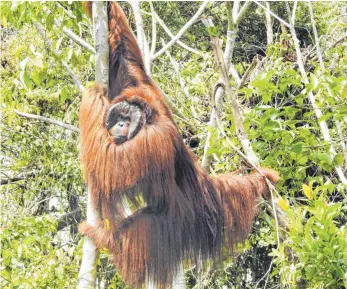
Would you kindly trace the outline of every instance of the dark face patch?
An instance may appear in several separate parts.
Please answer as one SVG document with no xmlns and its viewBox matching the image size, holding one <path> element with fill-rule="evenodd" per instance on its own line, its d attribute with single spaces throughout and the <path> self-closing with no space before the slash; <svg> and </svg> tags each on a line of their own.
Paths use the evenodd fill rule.
<svg viewBox="0 0 347 289">
<path fill-rule="evenodd" d="M 115 138 L 116 144 L 118 136 L 118 142 L 123 142 L 129 139 L 134 137 L 140 130 L 145 123 L 145 116 L 139 106 L 123 101 L 112 105 L 107 114 L 106 119 L 106 128 L 110 133 L 111 135 L 118 134 Z M 125 137 L 125 129 L 123 132 L 121 125 L 126 125 L 127 134 Z"/>
</svg>

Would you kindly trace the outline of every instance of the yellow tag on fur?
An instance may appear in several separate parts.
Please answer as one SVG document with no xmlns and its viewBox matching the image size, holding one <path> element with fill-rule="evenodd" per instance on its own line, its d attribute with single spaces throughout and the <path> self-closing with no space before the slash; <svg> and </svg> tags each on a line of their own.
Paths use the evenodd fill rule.
<svg viewBox="0 0 347 289">
<path fill-rule="evenodd" d="M 109 220 L 107 219 L 104 220 L 106 229 L 109 230 L 111 229 Z"/>
</svg>

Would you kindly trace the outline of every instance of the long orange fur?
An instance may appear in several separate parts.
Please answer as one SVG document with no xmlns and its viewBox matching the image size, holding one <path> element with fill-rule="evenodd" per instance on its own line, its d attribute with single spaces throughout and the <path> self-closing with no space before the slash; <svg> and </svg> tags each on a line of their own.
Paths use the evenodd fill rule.
<svg viewBox="0 0 347 289">
<path fill-rule="evenodd" d="M 213 259 L 218 262 L 222 246 L 232 246 L 246 238 L 251 228 L 256 211 L 257 200 L 260 195 L 269 193 L 265 179 L 257 173 L 245 176 L 239 176 L 232 173 L 214 178 L 205 173 L 198 164 L 196 156 L 184 144 L 170 111 L 153 82 L 145 72 L 140 50 L 132 33 L 129 28 L 124 12 L 116 2 L 109 2 L 110 84 L 108 90 L 97 84 L 83 97 L 80 110 L 81 148 L 81 160 L 86 181 L 91 190 L 92 204 L 99 216 L 99 223 L 96 228 L 83 222 L 80 227 L 81 232 L 92 239 L 98 248 L 107 248 L 113 256 L 113 261 L 126 282 L 137 287 L 142 286 L 149 278 L 160 288 L 169 287 L 181 263 L 186 259 L 199 264 L 201 260 Z M 106 114 L 112 105 L 123 101 L 140 106 L 147 115 L 147 122 L 135 137 L 117 146 L 110 137 L 105 127 Z M 270 169 L 262 169 L 262 173 L 274 184 L 278 179 L 278 174 Z M 127 216 L 124 211 L 124 198 L 136 209 L 131 216 Z"/>
</svg>

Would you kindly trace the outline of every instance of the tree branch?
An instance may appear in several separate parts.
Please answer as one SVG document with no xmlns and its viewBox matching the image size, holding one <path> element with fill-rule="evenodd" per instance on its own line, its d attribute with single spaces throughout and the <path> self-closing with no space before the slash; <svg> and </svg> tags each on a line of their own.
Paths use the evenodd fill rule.
<svg viewBox="0 0 347 289">
<path fill-rule="evenodd" d="M 0 186 L 1 185 L 5 185 L 9 184 L 26 179 L 32 177 L 36 175 L 36 173 L 31 171 L 31 172 L 20 173 L 20 174 L 13 176 L 8 176 L 8 178 L 5 174 L 6 178 L 5 179 L 1 176 Z"/>
<path fill-rule="evenodd" d="M 70 130 L 75 132 L 80 133 L 80 131 L 77 127 L 67 124 L 66 124 L 61 121 L 56 120 L 41 116 L 27 113 L 21 112 L 17 110 L 14 110 L 14 112 L 18 115 L 26 118 L 33 119 L 45 122 L 62 127 L 63 128 Z"/>
<path fill-rule="evenodd" d="M 266 6 L 265 15 L 266 20 L 267 36 L 267 43 L 268 45 L 273 43 L 273 35 L 272 22 L 270 12 L 269 14 L 270 8 L 270 2 L 268 1 L 265 2 Z"/>
<path fill-rule="evenodd" d="M 165 24 L 161 18 L 159 16 L 154 10 L 154 8 L 153 7 L 152 14 L 152 18 L 154 14 L 154 17 L 164 30 L 171 38 L 172 40 L 175 36 L 174 35 Z M 179 40 L 177 40 L 177 44 L 179 45 L 185 49 L 191 52 L 201 56 L 202 54 L 202 53 L 195 49 L 190 47 Z M 152 55 L 156 52 L 154 51 L 150 53 Z"/>
<path fill-rule="evenodd" d="M 238 103 L 235 96 L 232 91 L 229 81 L 228 73 L 226 67 L 220 46 L 218 37 L 212 37 L 212 42 L 215 59 L 217 63 L 221 73 L 221 78 L 225 86 L 227 95 L 231 104 L 232 112 L 234 120 L 236 127 L 236 132 L 237 136 L 241 143 L 243 150 L 251 162 L 253 166 L 257 167 L 259 165 L 258 160 L 252 148 L 242 121 L 241 113 L 239 107 Z"/>
<path fill-rule="evenodd" d="M 155 14 L 154 8 L 152 2 L 152 1 L 149 2 L 150 6 L 152 15 L 152 34 L 151 43 L 150 56 L 152 56 L 155 52 L 156 45 L 157 31 L 157 20 L 154 14 Z"/>
<path fill-rule="evenodd" d="M 286 27 L 290 28 L 290 24 L 289 24 L 284 20 L 271 11 L 271 10 L 264 6 L 260 3 L 257 1 L 253 0 L 253 2 L 257 4 L 259 6 L 264 9 L 269 13 L 281 23 L 285 25 Z"/>
<path fill-rule="evenodd" d="M 84 87 L 82 84 L 82 83 L 74 72 L 68 64 L 63 60 L 61 62 L 62 66 L 66 69 L 72 78 L 79 90 L 82 92 L 84 91 Z M 37 22 L 33 22 L 34 25 L 39 33 L 42 37 L 49 49 L 55 56 L 58 56 L 56 52 L 52 49 L 52 43 L 48 37 L 46 35 L 41 25 Z"/>
<path fill-rule="evenodd" d="M 238 14 L 237 12 L 237 16 L 235 20 L 234 18 L 234 24 L 237 25 L 238 25 L 243 18 L 243 17 L 246 12 L 248 8 L 251 3 L 251 1 L 246 1 L 242 7 L 241 8 L 239 12 Z"/>
<path fill-rule="evenodd" d="M 58 225 L 57 229 L 58 231 L 63 229 L 68 226 L 80 223 L 82 219 L 82 213 L 80 208 L 75 209 L 75 210 L 65 214 L 58 219 Z"/>
<path fill-rule="evenodd" d="M 82 47 L 86 49 L 90 52 L 94 54 L 95 54 L 95 49 L 88 43 L 73 32 L 69 29 L 64 26 L 62 29 L 62 30 L 69 38 Z M 61 23 L 59 20 L 55 19 L 54 18 L 54 22 L 57 27 L 61 27 Z"/>
<path fill-rule="evenodd" d="M 66 9 L 60 2 L 59 4 L 59 1 L 56 2 L 57 6 L 58 6 L 62 8 L 69 18 L 74 19 L 76 18 L 75 15 L 73 15 L 71 11 Z"/>
<path fill-rule="evenodd" d="M 235 6 L 233 8 L 230 3 L 229 1 L 227 4 L 228 25 L 227 40 L 227 44 L 224 53 L 224 62 L 228 70 L 229 66 L 231 69 L 231 73 L 238 85 L 241 80 L 237 72 L 231 64 L 232 53 L 235 45 L 235 41 L 238 29 L 238 25 L 234 25 L 233 14 L 234 9 L 235 11 Z M 218 85 L 217 89 L 214 92 L 212 99 L 215 104 L 212 108 L 209 124 L 209 126 L 213 127 L 217 127 L 217 115 L 220 110 L 222 103 L 224 91 L 224 87 L 218 84 L 222 83 L 222 78 L 220 77 L 216 85 Z M 210 147 L 210 143 L 212 135 L 212 133 L 210 130 L 207 134 L 202 161 L 202 166 L 205 170 L 209 170 L 209 167 L 211 162 L 212 156 L 208 155 L 207 153 Z M 215 26 L 214 25 L 211 19 L 203 19 L 202 21 L 207 28 Z M 240 15 L 236 11 L 234 15 Z M 248 7 L 244 5 L 244 10 Z M 240 17 L 238 20 L 239 21 L 243 20 Z M 238 5 L 235 1 L 234 5 Z"/>
<path fill-rule="evenodd" d="M 169 58 L 172 65 L 176 73 L 179 80 L 179 85 L 180 83 L 181 88 L 186 96 L 187 99 L 191 99 L 191 97 L 188 90 L 185 86 L 184 80 L 181 75 L 180 72 L 179 67 L 177 61 L 173 58 L 168 50 L 165 53 Z"/>
<path fill-rule="evenodd" d="M 194 23 L 197 19 L 202 13 L 209 2 L 209 0 L 205 0 L 193 17 L 189 20 L 173 38 L 161 49 L 151 57 L 151 60 L 153 60 L 160 56 L 161 55 L 174 44 L 179 40 L 179 39 Z"/>
</svg>

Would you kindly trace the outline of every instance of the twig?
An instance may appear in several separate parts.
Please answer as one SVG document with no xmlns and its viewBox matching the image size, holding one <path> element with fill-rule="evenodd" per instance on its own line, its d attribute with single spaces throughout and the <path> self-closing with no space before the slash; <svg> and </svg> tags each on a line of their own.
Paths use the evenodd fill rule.
<svg viewBox="0 0 347 289">
<path fill-rule="evenodd" d="M 329 49 L 333 48 L 345 40 L 347 40 L 347 34 L 344 35 L 335 42 L 329 47 Z"/>
<path fill-rule="evenodd" d="M 68 71 L 73 80 L 80 91 L 81 92 L 85 91 L 84 90 L 84 86 L 82 84 L 82 83 L 77 76 L 73 71 L 69 65 L 63 60 L 62 59 L 61 63 L 64 68 Z M 39 33 L 40 34 L 47 45 L 50 51 L 56 56 L 57 56 L 57 54 L 52 48 L 52 44 L 51 40 L 47 37 L 41 25 L 37 22 L 33 22 L 34 25 Z"/>
<path fill-rule="evenodd" d="M 243 75 L 241 80 L 239 82 L 237 86 L 237 90 L 243 87 L 247 80 L 249 76 L 256 67 L 258 62 L 258 58 L 256 57 L 254 57 L 251 64 L 248 68 Z"/>
<path fill-rule="evenodd" d="M 4 185 L 13 183 L 14 182 L 20 181 L 25 179 L 36 175 L 36 173 L 34 172 L 27 172 L 25 173 L 21 173 L 17 175 L 12 177 L 7 177 L 5 180 L 1 175 L 1 178 L 0 185 Z"/>
<path fill-rule="evenodd" d="M 209 0 L 205 0 L 193 17 L 184 25 L 181 29 L 166 45 L 151 57 L 151 60 L 153 60 L 160 56 L 161 55 L 174 44 L 175 44 L 184 33 L 194 24 L 197 19 L 202 13 L 209 2 Z"/>
<path fill-rule="evenodd" d="M 193 129 L 192 125 L 190 123 L 180 111 L 176 105 L 173 102 L 167 94 L 160 88 L 158 84 L 155 84 L 157 91 L 158 89 L 161 95 L 164 99 L 165 101 L 172 110 L 174 114 L 180 118 L 183 121 L 192 129 Z"/>
<path fill-rule="evenodd" d="M 152 12 L 152 16 L 153 18 L 153 14 L 157 22 L 161 25 L 164 30 L 171 38 L 172 40 L 175 36 L 174 35 L 165 24 L 161 18 L 159 16 L 153 9 Z M 190 47 L 179 40 L 177 40 L 177 44 L 184 48 L 185 49 L 189 51 L 198 55 L 202 55 L 202 53 L 195 49 Z M 155 52 L 156 51 L 151 51 L 151 55 L 153 55 Z M 149 3 L 153 6 L 151 3 L 151 2 Z"/>
<path fill-rule="evenodd" d="M 224 53 L 224 61 L 227 65 L 231 65 L 231 59 L 233 50 L 235 43 L 235 38 L 237 34 L 238 26 L 233 24 L 234 20 L 233 20 L 232 16 L 234 9 L 228 1 L 227 5 L 228 21 L 227 44 Z M 217 127 L 216 118 L 217 114 L 220 110 L 222 103 L 223 96 L 224 92 L 224 87 L 220 85 L 216 85 L 212 99 L 212 103 L 215 104 L 212 108 L 210 117 L 209 126 L 213 127 Z M 210 143 L 212 135 L 212 133 L 210 130 L 207 134 L 202 161 L 201 163 L 203 168 L 208 171 L 210 164 L 212 156 L 208 155 L 207 153 L 210 147 Z M 207 28 L 214 27 L 213 21 L 209 18 L 203 18 L 202 21 Z M 232 74 L 235 78 L 237 83 L 240 79 L 237 72 L 232 67 Z M 221 76 L 216 84 L 220 84 L 222 81 Z"/>
<path fill-rule="evenodd" d="M 335 122 L 335 123 L 337 130 L 338 134 L 340 138 L 339 142 L 344 156 L 345 163 L 345 167 L 347 170 L 347 148 L 345 140 L 347 140 L 347 137 L 343 138 L 343 131 L 340 123 L 337 119 Z"/>
<path fill-rule="evenodd" d="M 76 18 L 75 15 L 73 15 L 71 11 L 66 9 L 61 3 L 57 2 L 56 3 L 57 5 L 62 8 L 69 18 L 74 19 Z"/>
<path fill-rule="evenodd" d="M 150 55 L 152 56 L 155 52 L 156 45 L 157 31 L 157 20 L 155 16 L 154 15 L 155 13 L 152 1 L 149 2 L 152 14 L 152 33 L 151 44 Z"/>
<path fill-rule="evenodd" d="M 14 111 L 17 115 L 31 119 L 33 119 L 45 122 L 56 125 L 61 127 L 75 132 L 80 133 L 79 127 L 78 129 L 77 127 L 67 124 L 66 124 L 61 121 L 56 120 L 41 116 L 27 113 L 21 112 L 15 109 Z"/>
<path fill-rule="evenodd" d="M 82 213 L 81 208 L 77 208 L 77 209 L 65 214 L 58 219 L 58 223 L 57 230 L 59 231 L 63 229 L 68 226 L 80 223 L 82 219 Z"/>
<path fill-rule="evenodd" d="M 63 31 L 69 38 L 82 47 L 86 49 L 90 52 L 94 54 L 95 54 L 95 49 L 88 43 L 73 32 L 69 29 L 64 26 L 62 29 Z M 55 19 L 54 20 L 55 25 L 59 27 L 61 26 L 61 22 L 59 20 Z"/>
<path fill-rule="evenodd" d="M 257 289 L 257 288 L 259 284 L 266 276 L 267 279 L 271 271 L 273 264 L 273 260 L 272 262 L 271 260 L 270 265 L 268 269 L 262 278 L 259 279 L 255 286 L 255 289 Z M 265 286 L 264 288 L 266 288 Z"/>
<path fill-rule="evenodd" d="M 321 68 L 325 69 L 324 68 L 324 64 L 322 55 L 319 42 L 318 32 L 316 27 L 316 23 L 315 22 L 313 9 L 312 5 L 310 1 L 308 1 L 307 4 L 309 8 L 310 17 L 311 19 L 311 23 L 315 40 L 316 50 Z"/>
<path fill-rule="evenodd" d="M 232 112 L 237 129 L 236 133 L 241 143 L 242 147 L 246 154 L 253 164 L 258 165 L 258 160 L 252 148 L 242 121 L 241 113 L 239 109 L 238 103 L 232 91 L 229 81 L 227 70 L 222 53 L 219 42 L 220 42 L 218 37 L 212 37 L 212 43 L 215 59 L 221 72 L 221 77 L 226 89 L 226 93 L 231 103 Z M 241 81 L 242 83 L 242 78 Z"/>
<path fill-rule="evenodd" d="M 251 1 L 246 1 L 242 7 L 241 8 L 238 14 L 237 15 L 236 19 L 232 19 L 234 20 L 234 24 L 238 25 L 242 19 L 249 6 L 251 3 Z"/>
<path fill-rule="evenodd" d="M 290 28 L 290 24 L 285 21 L 274 13 L 269 9 L 257 1 L 253 0 L 253 2 L 257 4 L 259 6 L 267 11 L 275 18 L 280 22 L 289 28 Z"/>
<path fill-rule="evenodd" d="M 166 52 L 165 52 L 168 57 L 169 58 L 172 65 L 177 75 L 179 82 L 180 86 L 187 98 L 187 99 L 191 99 L 191 97 L 188 90 L 185 86 L 184 80 L 181 75 L 179 70 L 179 66 L 177 62 L 172 56 L 169 51 L 168 49 Z"/>
</svg>

